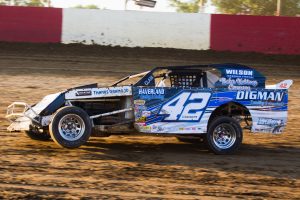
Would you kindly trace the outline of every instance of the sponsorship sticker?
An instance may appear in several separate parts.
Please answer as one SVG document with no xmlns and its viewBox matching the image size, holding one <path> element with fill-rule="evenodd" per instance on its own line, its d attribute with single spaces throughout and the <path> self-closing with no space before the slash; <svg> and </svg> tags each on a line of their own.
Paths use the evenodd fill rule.
<svg viewBox="0 0 300 200">
<path fill-rule="evenodd" d="M 102 95 L 117 94 L 125 94 L 130 92 L 129 88 L 123 87 L 118 87 L 114 88 L 100 88 L 93 91 L 93 94 L 97 96 L 98 95 Z"/>
<path fill-rule="evenodd" d="M 165 90 L 162 88 L 159 89 L 155 88 L 142 88 L 138 90 L 138 94 L 140 95 L 140 98 L 145 99 L 164 99 L 165 94 Z"/>
<path fill-rule="evenodd" d="M 268 101 L 273 101 L 280 102 L 282 101 L 284 96 L 284 92 L 266 91 L 237 91 L 236 99 L 239 100 L 251 100 Z"/>
<path fill-rule="evenodd" d="M 140 100 L 134 100 L 134 104 L 137 105 L 145 105 L 145 100 L 138 99 Z"/>
<path fill-rule="evenodd" d="M 92 91 L 90 90 L 84 90 L 80 91 L 77 91 L 75 95 L 78 96 L 88 96 L 92 95 Z"/>
<path fill-rule="evenodd" d="M 275 126 L 281 125 L 285 124 L 282 122 L 284 121 L 280 119 L 266 118 L 259 118 L 258 121 L 258 123 L 256 124 L 260 125 Z"/>
<path fill-rule="evenodd" d="M 249 69 L 225 69 L 225 73 L 227 77 L 230 77 L 235 78 L 244 77 L 253 78 L 254 73 L 253 70 Z"/>
<path fill-rule="evenodd" d="M 145 131 L 150 131 L 151 130 L 151 126 L 140 126 L 140 130 Z"/>
<path fill-rule="evenodd" d="M 145 117 L 149 117 L 151 115 L 151 111 L 142 111 L 142 116 Z"/>
</svg>

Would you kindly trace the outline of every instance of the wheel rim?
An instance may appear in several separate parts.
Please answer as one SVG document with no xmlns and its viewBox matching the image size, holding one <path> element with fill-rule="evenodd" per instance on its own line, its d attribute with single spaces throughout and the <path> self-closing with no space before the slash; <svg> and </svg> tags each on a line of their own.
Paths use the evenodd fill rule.
<svg viewBox="0 0 300 200">
<path fill-rule="evenodd" d="M 236 132 L 233 127 L 229 124 L 224 123 L 219 125 L 214 129 L 213 134 L 213 141 L 215 145 L 216 146 L 221 149 L 227 149 L 233 146 L 236 140 L 236 136 L 237 136 Z"/>
<path fill-rule="evenodd" d="M 82 118 L 79 116 L 75 114 L 67 114 L 60 119 L 58 127 L 59 131 L 59 133 L 65 140 L 72 141 L 79 140 L 77 139 L 81 138 L 84 133 L 85 129 L 85 124 Z"/>
</svg>

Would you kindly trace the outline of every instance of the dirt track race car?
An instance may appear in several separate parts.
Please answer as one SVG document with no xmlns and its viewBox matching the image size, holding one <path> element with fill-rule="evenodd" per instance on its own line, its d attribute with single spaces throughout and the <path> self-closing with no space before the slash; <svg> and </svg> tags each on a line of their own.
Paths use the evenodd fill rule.
<svg viewBox="0 0 300 200">
<path fill-rule="evenodd" d="M 217 154 L 227 154 L 232 153 L 238 149 L 242 142 L 243 136 L 243 129 L 249 129 L 253 132 L 271 133 L 276 134 L 281 133 L 286 125 L 287 120 L 288 89 L 292 84 L 292 80 L 285 80 L 275 85 L 265 86 L 266 78 L 259 72 L 249 67 L 237 64 L 212 64 L 208 65 L 180 66 L 158 67 L 150 71 L 128 76 L 107 87 L 99 87 L 95 84 L 78 87 L 44 97 L 39 103 L 31 106 L 22 102 L 15 102 L 8 107 L 6 118 L 12 122 L 8 129 L 10 131 L 24 131 L 30 138 L 40 140 L 47 140 L 51 137 L 58 145 L 68 148 L 76 148 L 86 143 L 91 136 L 108 136 L 114 134 L 143 133 L 159 135 L 170 135 L 178 137 L 182 141 L 187 141 L 204 139 L 207 143 L 210 150 Z"/>
</svg>

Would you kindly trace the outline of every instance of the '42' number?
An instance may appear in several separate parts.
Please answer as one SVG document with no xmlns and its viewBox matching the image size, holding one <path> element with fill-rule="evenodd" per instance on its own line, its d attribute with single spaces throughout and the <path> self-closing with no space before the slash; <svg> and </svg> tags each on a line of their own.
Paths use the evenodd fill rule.
<svg viewBox="0 0 300 200">
<path fill-rule="evenodd" d="M 208 103 L 211 96 L 211 93 L 207 92 L 194 92 L 196 93 L 188 92 L 183 92 L 179 94 L 180 95 L 174 97 L 167 102 L 163 104 L 161 109 L 159 113 L 160 115 L 164 115 L 165 117 L 163 121 L 199 121 Z"/>
</svg>

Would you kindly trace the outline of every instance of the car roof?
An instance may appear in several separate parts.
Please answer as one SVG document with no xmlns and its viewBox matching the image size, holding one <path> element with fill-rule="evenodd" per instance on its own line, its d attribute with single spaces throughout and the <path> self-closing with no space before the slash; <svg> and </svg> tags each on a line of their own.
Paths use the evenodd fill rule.
<svg viewBox="0 0 300 200">
<path fill-rule="evenodd" d="M 225 69 L 237 69 L 246 70 L 250 70 L 254 71 L 255 77 L 263 77 L 265 76 L 255 69 L 248 66 L 243 65 L 235 63 L 222 63 L 218 64 L 212 64 L 194 65 L 187 65 L 175 66 L 171 66 L 157 67 L 150 71 L 152 72 L 160 69 L 179 70 L 187 70 L 191 69 L 196 70 L 202 70 L 200 69 L 206 70 L 210 68 L 214 68 L 220 71 L 222 71 Z"/>
<path fill-rule="evenodd" d="M 155 67 L 152 71 L 159 69 L 171 69 L 169 70 L 176 69 L 174 70 L 179 69 L 177 70 L 184 69 L 199 69 L 214 68 L 221 69 L 230 67 L 231 68 L 248 69 L 253 69 L 249 67 L 244 65 L 232 63 L 225 63 L 223 64 L 212 64 L 190 65 L 171 66 L 167 66 Z"/>
</svg>

